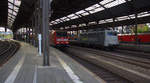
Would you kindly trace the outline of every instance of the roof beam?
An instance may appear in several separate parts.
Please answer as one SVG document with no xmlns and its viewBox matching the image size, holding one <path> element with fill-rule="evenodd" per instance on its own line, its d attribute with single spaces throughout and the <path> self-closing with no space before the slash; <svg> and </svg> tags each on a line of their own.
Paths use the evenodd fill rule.
<svg viewBox="0 0 150 83">
<path fill-rule="evenodd" d="M 67 21 L 63 23 L 58 23 L 60 24 L 53 25 L 53 27 L 58 28 L 62 26 L 62 27 L 67 26 L 81 24 L 85 22 L 81 21 L 81 18 L 83 18 L 89 20 L 89 22 L 95 21 L 95 19 L 93 19 L 93 15 L 94 15 L 96 16 L 98 20 L 103 20 L 112 18 L 116 17 L 127 16 L 135 13 L 135 11 L 132 11 L 132 7 L 130 7 L 130 6 L 127 2 L 122 4 L 121 4 L 117 6 L 112 7 L 108 9 L 113 15 L 112 15 L 106 10 L 105 10 L 89 15 L 76 19 L 72 19 L 74 20 Z M 149 2 L 148 4 L 149 0 L 143 0 L 145 1 L 137 0 L 132 0 L 133 6 L 136 7 L 136 11 L 137 9 L 136 13 L 144 12 L 145 11 L 149 11 L 150 9 L 149 10 L 150 6 L 150 4 Z M 141 4 L 141 2 L 145 3 L 146 4 Z"/>
<path fill-rule="evenodd" d="M 78 30 L 76 29 L 81 30 L 90 29 L 94 29 L 102 27 L 104 28 L 113 27 L 121 26 L 130 25 L 134 25 L 136 23 L 135 20 L 137 19 L 127 19 L 129 20 L 117 21 L 115 23 L 111 22 L 107 23 L 94 25 L 81 27 L 69 29 L 65 29 L 69 31 Z M 138 21 L 137 22 L 137 24 L 149 23 L 150 21 L 150 16 L 146 16 L 146 17 L 137 18 Z"/>
</svg>

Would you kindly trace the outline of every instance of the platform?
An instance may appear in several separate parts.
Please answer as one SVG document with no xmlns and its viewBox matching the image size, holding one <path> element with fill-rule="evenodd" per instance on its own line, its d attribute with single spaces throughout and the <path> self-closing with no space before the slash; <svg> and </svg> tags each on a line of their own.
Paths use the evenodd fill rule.
<svg viewBox="0 0 150 83">
<path fill-rule="evenodd" d="M 147 52 L 149 52 L 150 54 L 150 44 L 145 45 L 147 44 L 132 44 L 124 43 L 120 43 L 120 46 L 117 48 L 122 49 L 124 49 L 136 51 Z"/>
<path fill-rule="evenodd" d="M 42 66 L 43 61 L 43 57 L 41 56 L 36 56 L 38 55 L 37 48 L 34 47 L 22 42 L 19 43 L 21 43 L 21 47 L 19 51 L 5 64 L 1 67 L 0 68 L 0 83 L 104 83 L 104 81 L 100 78 L 95 75 L 77 62 L 56 49 L 51 47 L 50 50 L 50 62 L 51 66 L 47 66 L 47 67 Z"/>
</svg>

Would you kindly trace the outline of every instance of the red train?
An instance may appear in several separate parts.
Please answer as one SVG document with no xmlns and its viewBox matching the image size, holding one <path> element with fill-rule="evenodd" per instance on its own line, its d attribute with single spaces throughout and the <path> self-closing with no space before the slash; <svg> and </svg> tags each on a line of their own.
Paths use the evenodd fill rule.
<svg viewBox="0 0 150 83">
<path fill-rule="evenodd" d="M 50 45 L 58 47 L 68 47 L 69 45 L 69 38 L 67 32 L 63 31 L 52 31 L 50 34 Z"/>
<path fill-rule="evenodd" d="M 123 35 L 118 35 L 118 38 L 120 42 L 127 42 L 130 43 L 128 42 L 132 43 L 136 41 L 136 36 L 134 35 L 125 34 Z M 138 42 L 141 43 L 150 44 L 150 33 L 140 33 L 142 34 L 138 34 Z"/>
</svg>

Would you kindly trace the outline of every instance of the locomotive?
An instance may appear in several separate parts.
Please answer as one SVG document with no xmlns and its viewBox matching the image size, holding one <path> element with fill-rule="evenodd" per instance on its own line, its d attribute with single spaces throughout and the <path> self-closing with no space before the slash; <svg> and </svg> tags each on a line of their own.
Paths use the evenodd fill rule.
<svg viewBox="0 0 150 83">
<path fill-rule="evenodd" d="M 105 30 L 101 31 L 98 31 L 84 32 L 80 34 L 79 35 L 78 40 L 73 42 L 74 43 L 82 45 L 85 45 L 93 47 L 93 46 L 96 47 L 105 48 L 112 49 L 119 45 L 118 36 L 117 37 L 117 32 L 112 30 Z"/>
<path fill-rule="evenodd" d="M 51 31 L 50 34 L 50 44 L 51 46 L 60 47 L 68 47 L 69 45 L 69 39 L 67 33 L 68 32 L 62 31 L 57 30 L 55 31 Z"/>
</svg>

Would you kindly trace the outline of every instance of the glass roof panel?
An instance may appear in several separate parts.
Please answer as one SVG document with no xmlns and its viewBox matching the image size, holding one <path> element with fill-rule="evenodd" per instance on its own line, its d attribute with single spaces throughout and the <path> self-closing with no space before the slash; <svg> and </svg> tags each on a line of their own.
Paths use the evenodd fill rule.
<svg viewBox="0 0 150 83">
<path fill-rule="evenodd" d="M 87 12 L 80 15 L 84 16 L 89 15 L 89 13 Z"/>
<path fill-rule="evenodd" d="M 150 16 L 150 13 L 148 12 L 143 12 L 139 14 L 138 15 L 139 19 L 141 17 Z"/>
<path fill-rule="evenodd" d="M 12 14 L 16 16 L 18 14 L 16 12 L 12 12 L 14 13 Z"/>
<path fill-rule="evenodd" d="M 8 15 L 9 17 L 8 17 L 8 21 L 10 19 L 10 17 L 13 17 L 15 19 L 15 16 L 16 16 L 18 11 L 19 11 L 19 8 L 18 7 L 20 6 L 21 3 L 21 0 L 8 0 Z M 12 24 L 13 22 L 11 23 L 9 22 L 9 24 L 8 24 L 10 27 Z M 18 6 L 17 8 L 16 6 Z M 14 5 L 13 5 L 14 4 Z M 16 6 L 15 6 L 16 5 Z M 13 10 L 14 10 L 14 11 Z M 13 21 L 14 21 L 14 20 Z"/>
<path fill-rule="evenodd" d="M 103 10 L 105 9 L 103 7 L 99 7 L 99 8 L 91 10 L 92 11 L 88 11 L 92 14 Z"/>
<path fill-rule="evenodd" d="M 129 16 L 123 16 L 121 17 L 116 18 L 119 20 L 117 21 L 120 21 L 130 19 Z"/>
<path fill-rule="evenodd" d="M 135 15 L 133 14 L 128 16 L 132 19 L 136 18 L 135 17 Z"/>
<path fill-rule="evenodd" d="M 63 18 L 64 22 L 67 21 L 69 21 L 70 19 L 76 19 L 80 17 L 95 13 L 103 10 L 106 8 L 110 8 L 121 4 L 126 2 L 126 0 L 104 0 L 100 2 L 98 3 L 100 4 L 96 4 L 84 9 L 85 10 L 81 10 L 75 13 L 76 14 L 71 14 L 66 17 L 71 18 L 69 19 L 65 18 L 64 20 Z"/>
<path fill-rule="evenodd" d="M 112 2 L 105 5 L 103 5 L 107 8 L 110 8 L 118 5 L 126 2 L 125 0 L 116 0 Z"/>
<path fill-rule="evenodd" d="M 103 5 L 113 1 L 115 0 L 104 0 L 99 3 Z"/>
<path fill-rule="evenodd" d="M 79 17 L 75 15 L 76 16 L 71 17 L 71 19 L 75 19 Z"/>
<path fill-rule="evenodd" d="M 80 11 L 75 13 L 77 14 L 81 14 L 87 12 L 83 10 Z"/>
<path fill-rule="evenodd" d="M 105 21 L 109 22 L 113 22 L 113 19 L 106 19 Z"/>
<path fill-rule="evenodd" d="M 71 14 L 67 16 L 69 17 L 69 18 L 74 16 L 74 14 Z"/>
<path fill-rule="evenodd" d="M 98 5 L 100 4 L 96 4 L 94 5 L 89 7 L 85 9 L 85 10 L 89 11 L 102 6 Z"/>
<path fill-rule="evenodd" d="M 99 20 L 99 24 L 102 24 L 107 22 L 105 20 L 101 20 L 100 22 Z"/>
</svg>

